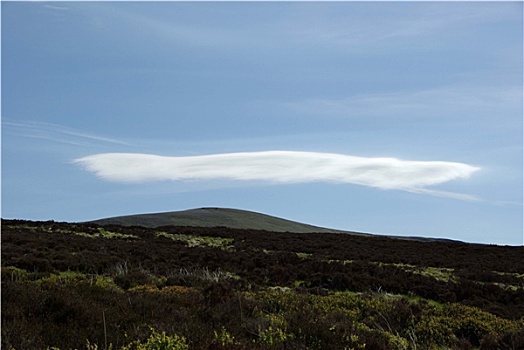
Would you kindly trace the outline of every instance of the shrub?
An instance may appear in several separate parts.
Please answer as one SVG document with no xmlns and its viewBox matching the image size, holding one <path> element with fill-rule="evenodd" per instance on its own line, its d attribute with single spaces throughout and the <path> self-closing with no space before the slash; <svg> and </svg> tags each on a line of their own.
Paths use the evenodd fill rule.
<svg viewBox="0 0 524 350">
<path fill-rule="evenodd" d="M 145 343 L 143 343 L 139 340 L 132 342 L 126 346 L 124 346 L 119 350 L 188 350 L 189 348 L 186 338 L 174 334 L 170 336 L 164 332 L 160 333 L 156 332 L 152 327 L 151 329 L 152 333 Z"/>
<path fill-rule="evenodd" d="M 227 331 L 225 327 L 222 327 L 220 332 L 214 331 L 214 339 L 223 347 L 225 347 L 229 345 L 233 345 L 238 343 L 233 335 Z"/>
</svg>

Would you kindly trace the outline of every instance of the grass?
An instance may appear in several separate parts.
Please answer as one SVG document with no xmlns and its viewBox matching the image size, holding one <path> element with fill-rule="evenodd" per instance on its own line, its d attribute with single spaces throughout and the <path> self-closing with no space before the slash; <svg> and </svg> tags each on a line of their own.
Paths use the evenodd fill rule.
<svg viewBox="0 0 524 350">
<path fill-rule="evenodd" d="M 427 267 L 423 267 L 409 264 L 399 263 L 386 263 L 378 262 L 377 265 L 390 266 L 394 266 L 403 270 L 404 271 L 432 278 L 438 281 L 449 282 L 454 283 L 458 281 L 457 277 L 454 273 L 454 268 Z"/>
<path fill-rule="evenodd" d="M 93 233 L 79 232 L 74 232 L 74 234 L 85 237 L 92 238 L 99 238 L 112 239 L 139 239 L 139 237 L 135 235 L 129 234 L 125 234 L 113 232 L 108 231 L 101 227 L 97 227 L 98 232 Z"/>
<path fill-rule="evenodd" d="M 228 238 L 215 237 L 194 235 L 184 234 L 171 234 L 163 231 L 159 231 L 155 233 L 157 237 L 163 237 L 171 239 L 171 240 L 184 242 L 188 247 L 208 247 L 219 248 L 225 250 L 231 250 L 235 247 L 233 245 L 234 239 Z"/>
<path fill-rule="evenodd" d="M 67 230 L 47 225 L 24 225 L 18 225 L 20 226 L 9 225 L 6 227 L 27 230 L 37 233 L 64 234 L 73 234 L 84 237 L 93 238 L 119 239 L 139 239 L 139 237 L 135 235 L 129 234 L 125 234 L 113 232 L 108 231 L 102 227 L 92 228 L 96 231 L 90 233 L 88 232 Z"/>
</svg>

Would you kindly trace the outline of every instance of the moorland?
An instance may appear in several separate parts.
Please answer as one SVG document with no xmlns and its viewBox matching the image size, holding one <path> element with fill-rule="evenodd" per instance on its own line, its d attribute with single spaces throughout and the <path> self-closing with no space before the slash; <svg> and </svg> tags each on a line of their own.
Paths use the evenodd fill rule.
<svg viewBox="0 0 524 350">
<path fill-rule="evenodd" d="M 214 227 L 223 227 L 245 229 L 263 230 L 273 232 L 293 232 L 297 233 L 320 232 L 343 232 L 343 231 L 325 228 L 306 224 L 252 211 L 228 208 L 205 207 L 201 208 L 179 211 L 129 215 L 112 217 L 95 220 L 90 222 L 97 224 L 106 225 L 139 226 L 148 227 L 171 226 Z"/>
<path fill-rule="evenodd" d="M 224 227 L 168 226 L 152 227 L 90 223 L 69 223 L 49 221 L 2 220 L 2 306 L 1 343 L 3 349 L 277 349 L 524 349 L 524 247 L 471 244 L 453 241 L 402 239 L 382 236 L 324 232 L 297 233 Z"/>
</svg>

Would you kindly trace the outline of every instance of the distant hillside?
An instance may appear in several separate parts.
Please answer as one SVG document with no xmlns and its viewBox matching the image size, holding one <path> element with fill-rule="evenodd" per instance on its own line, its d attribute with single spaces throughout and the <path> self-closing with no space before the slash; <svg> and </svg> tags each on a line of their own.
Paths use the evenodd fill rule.
<svg viewBox="0 0 524 350">
<path fill-rule="evenodd" d="M 292 232 L 297 233 L 320 232 L 342 232 L 344 231 L 324 228 L 300 223 L 268 215 L 244 210 L 220 208 L 202 208 L 191 210 L 159 213 L 144 214 L 113 217 L 96 220 L 91 222 L 102 225 L 113 225 L 155 227 L 172 225 L 177 226 L 212 227 L 224 227 L 240 229 L 245 229 L 264 230 L 274 232 Z"/>
</svg>

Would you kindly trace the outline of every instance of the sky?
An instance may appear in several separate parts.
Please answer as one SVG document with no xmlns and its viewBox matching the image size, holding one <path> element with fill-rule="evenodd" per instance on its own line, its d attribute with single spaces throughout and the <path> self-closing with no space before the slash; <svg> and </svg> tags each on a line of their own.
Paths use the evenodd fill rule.
<svg viewBox="0 0 524 350">
<path fill-rule="evenodd" d="M 318 226 L 376 234 L 446 238 L 475 243 L 507 245 L 523 245 L 523 2 L 9 2 L 1 1 L 2 131 L 2 218 L 78 222 L 114 216 L 213 207 L 245 209 Z"/>
</svg>

